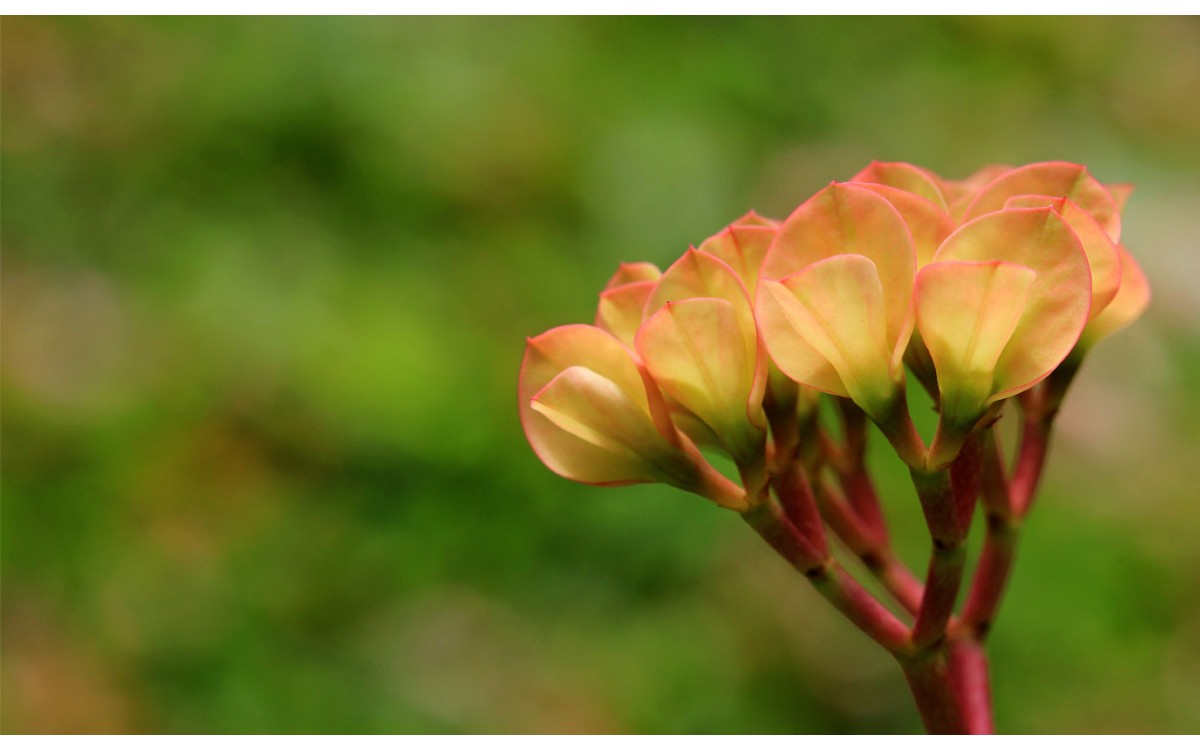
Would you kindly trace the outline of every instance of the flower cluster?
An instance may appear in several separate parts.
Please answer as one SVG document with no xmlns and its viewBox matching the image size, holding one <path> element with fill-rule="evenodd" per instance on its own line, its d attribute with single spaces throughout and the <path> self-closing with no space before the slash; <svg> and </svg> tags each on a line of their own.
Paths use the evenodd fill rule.
<svg viewBox="0 0 1200 750">
<path fill-rule="evenodd" d="M 1043 469 L 1052 422 L 1068 385 L 1091 346 L 1139 316 L 1150 300 L 1146 277 L 1121 243 L 1121 210 L 1131 188 L 1100 183 L 1081 165 L 1049 161 L 1020 167 L 990 166 L 960 182 L 905 163 L 873 163 L 848 181 L 831 183 L 779 223 L 749 212 L 681 257 L 664 272 L 647 262 L 622 265 L 601 294 L 594 325 L 567 325 L 529 339 L 519 381 L 521 418 L 529 442 L 546 465 L 567 479 L 603 485 L 664 481 L 736 511 L 847 618 L 897 658 L 928 729 L 940 732 L 987 732 L 992 728 L 984 644 L 1013 564 L 1016 538 Z M 932 551 L 922 583 L 890 549 L 886 521 L 864 457 L 868 422 L 873 422 L 907 465 L 929 530 Z M 908 371 L 929 392 L 940 415 L 928 447 L 911 422 L 905 391 Z M 844 551 L 856 555 L 903 612 L 888 609 L 841 567 L 826 531 L 841 539 Z M 988 514 L 984 541 L 966 598 L 959 596 L 966 568 L 966 543 L 977 504 Z M 993 425 L 1013 400 L 1021 413 L 1021 433 L 1010 467 Z M 739 483 L 711 466 L 704 449 L 724 452 L 735 462 Z M 835 433 L 816 407 L 829 399 L 842 424 Z"/>
<path fill-rule="evenodd" d="M 623 264 L 601 292 L 594 325 L 565 325 L 529 339 L 518 385 L 522 424 L 534 451 L 549 468 L 568 479 L 602 485 L 663 481 L 743 513 L 758 503 L 772 477 L 803 448 L 799 428 L 821 393 L 851 400 L 878 425 L 910 466 L 930 471 L 952 462 L 966 437 L 996 412 L 999 404 L 1039 384 L 1070 356 L 1077 360 L 1100 339 L 1135 320 L 1149 301 L 1149 287 L 1136 262 L 1121 244 L 1121 210 L 1131 187 L 1100 183 L 1081 165 L 1051 161 L 1014 168 L 992 165 L 959 182 L 905 163 L 873 163 L 846 182 L 835 182 L 808 199 L 781 223 L 749 212 L 686 253 L 664 272 L 649 263 Z M 910 428 L 904 398 L 905 366 L 933 395 L 941 413 L 938 434 L 928 450 Z M 739 467 L 741 487 L 717 472 L 702 455 L 701 447 L 723 449 Z"/>
</svg>

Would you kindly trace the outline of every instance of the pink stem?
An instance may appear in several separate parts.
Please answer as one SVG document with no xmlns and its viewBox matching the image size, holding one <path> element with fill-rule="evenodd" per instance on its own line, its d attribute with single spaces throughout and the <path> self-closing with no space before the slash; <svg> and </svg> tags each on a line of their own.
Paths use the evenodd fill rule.
<svg viewBox="0 0 1200 750">
<path fill-rule="evenodd" d="M 886 545 L 888 541 L 888 531 L 877 493 L 865 466 L 868 417 L 853 401 L 839 399 L 845 435 L 845 454 L 848 465 L 845 471 L 839 473 L 839 478 L 847 497 L 857 516 L 870 531 L 879 545 Z"/>
<path fill-rule="evenodd" d="M 943 546 L 935 541 L 924 588 L 924 593 L 912 635 L 913 644 L 920 648 L 934 646 L 944 637 L 961 584 L 966 559 L 965 548 L 961 541 L 953 546 Z"/>
<path fill-rule="evenodd" d="M 890 652 L 901 653 L 910 648 L 909 629 L 832 559 L 828 568 L 821 574 L 808 576 L 814 587 L 841 612 L 864 632 Z"/>
<path fill-rule="evenodd" d="M 1027 514 L 1031 506 L 1043 472 L 1048 450 L 1050 426 L 1037 412 L 1027 412 L 1023 424 L 1020 445 L 1012 478 L 1009 487 L 1012 507 L 1016 516 L 1022 517 Z"/>
<path fill-rule="evenodd" d="M 816 496 L 821 513 L 832 530 L 867 567 L 876 578 L 881 582 L 892 597 L 911 613 L 917 614 L 923 594 L 922 584 L 904 564 L 894 554 L 886 543 L 880 544 L 863 525 L 846 502 L 839 497 L 828 481 L 823 478 L 818 481 Z"/>
<path fill-rule="evenodd" d="M 937 649 L 911 661 L 900 663 L 927 731 L 932 734 L 961 734 L 966 732 L 966 726 L 960 705 L 955 694 L 956 686 L 947 662 L 945 649 Z"/>
<path fill-rule="evenodd" d="M 774 486 L 787 519 L 820 559 L 825 559 L 829 554 L 822 518 L 807 475 L 802 465 L 798 462 L 795 462 L 774 481 Z"/>
<path fill-rule="evenodd" d="M 849 575 L 826 551 L 823 558 L 820 552 L 788 519 L 780 506 L 770 498 L 742 515 L 758 534 L 800 573 L 833 605 L 872 639 L 894 654 L 902 653 L 909 649 L 909 629 Z"/>
<path fill-rule="evenodd" d="M 951 670 L 953 677 L 966 732 L 972 734 L 992 734 L 995 732 L 986 653 L 981 643 L 972 639 L 954 639 L 948 646 Z"/>
<path fill-rule="evenodd" d="M 964 625 L 975 638 L 982 640 L 986 635 L 995 617 L 1014 564 L 1017 535 L 1015 527 L 1004 519 L 989 515 L 987 533 L 963 614 Z"/>
</svg>

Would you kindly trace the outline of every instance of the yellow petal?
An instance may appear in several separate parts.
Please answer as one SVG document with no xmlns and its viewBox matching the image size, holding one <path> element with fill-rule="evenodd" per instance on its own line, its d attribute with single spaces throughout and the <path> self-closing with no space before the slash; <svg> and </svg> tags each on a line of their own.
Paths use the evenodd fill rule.
<svg viewBox="0 0 1200 750">
<path fill-rule="evenodd" d="M 1115 297 L 1105 309 L 1087 324 L 1081 337 L 1081 346 L 1089 348 L 1100 340 L 1126 327 L 1142 314 L 1150 302 L 1151 293 L 1148 281 L 1144 273 L 1130 253 L 1122 246 L 1118 245 L 1117 249 L 1122 268 L 1122 281 Z"/>
<path fill-rule="evenodd" d="M 1003 208 L 1006 201 L 1013 196 L 1033 194 L 1068 197 L 1092 215 L 1115 243 L 1120 239 L 1120 213 L 1116 202 L 1108 190 L 1092 176 L 1084 166 L 1065 162 L 1042 162 L 1017 168 L 1003 174 L 983 189 L 968 208 L 964 219 L 969 220 Z"/>
<path fill-rule="evenodd" d="M 931 262 L 934 255 L 942 243 L 957 227 L 957 223 L 940 207 L 916 194 L 885 185 L 864 183 L 863 187 L 867 188 L 887 199 L 900 214 L 911 232 L 916 254 L 918 268 Z"/>
<path fill-rule="evenodd" d="M 980 262 L 1000 260 L 1032 269 L 1037 274 L 1030 288 L 1026 310 L 997 364 L 993 400 L 1007 397 L 1026 389 L 1042 379 L 1062 361 L 1077 341 L 1088 316 L 1091 296 L 1091 273 L 1080 242 L 1066 222 L 1050 208 L 1034 209 L 1006 209 L 991 213 L 967 223 L 948 238 L 935 257 L 935 263 L 954 260 Z"/>
<path fill-rule="evenodd" d="M 861 255 L 872 262 L 882 287 L 887 339 L 892 347 L 897 368 L 912 328 L 911 301 L 916 259 L 911 235 L 901 216 L 885 198 L 860 185 L 835 183 L 821 191 L 799 207 L 781 226 L 763 264 L 762 279 L 781 280 L 816 262 L 839 255 Z"/>
<path fill-rule="evenodd" d="M 737 307 L 748 304 L 749 298 L 745 287 L 734 270 L 726 263 L 708 252 L 691 248 L 672 264 L 658 281 L 646 308 L 646 319 L 668 302 L 701 297 L 724 299 Z"/>
<path fill-rule="evenodd" d="M 678 261 L 670 266 L 657 283 L 646 305 L 643 315 L 645 321 L 669 302 L 698 298 L 714 298 L 724 300 L 732 305 L 741 329 L 747 337 L 757 337 L 753 308 L 746 287 L 732 268 L 714 255 L 692 248 L 687 251 Z"/>
<path fill-rule="evenodd" d="M 897 162 L 873 162 L 852 178 L 850 182 L 861 183 L 873 183 L 892 187 L 919 196 L 945 210 L 947 206 L 945 197 L 939 186 L 939 179 L 927 171 L 907 163 Z"/>
<path fill-rule="evenodd" d="M 731 223 L 731 226 L 753 226 L 776 227 L 781 223 L 776 220 L 761 216 L 755 210 L 750 210 Z"/>
<path fill-rule="evenodd" d="M 1123 213 L 1128 200 L 1135 188 L 1134 184 L 1130 183 L 1109 183 L 1105 185 L 1112 197 L 1116 205 L 1119 212 Z"/>
<path fill-rule="evenodd" d="M 553 446 L 535 445 L 544 461 L 555 471 L 577 481 L 592 483 L 614 483 L 648 481 L 673 482 L 689 474 L 688 464 L 681 452 L 658 432 L 647 413 L 616 383 L 585 367 L 576 365 L 564 369 L 531 399 L 530 409 L 560 431 Z"/>
<path fill-rule="evenodd" d="M 999 164 L 991 164 L 982 168 L 963 180 L 942 180 L 941 186 L 948 203 L 948 212 L 956 222 L 961 222 L 970 204 L 981 190 L 997 178 L 1012 169 L 1011 165 Z"/>
<path fill-rule="evenodd" d="M 1121 283 L 1121 265 L 1116 246 L 1092 216 L 1068 198 L 1060 197 L 1024 195 L 1011 197 L 1006 203 L 1007 208 L 1030 208 L 1048 206 L 1055 210 L 1068 224 L 1080 240 L 1090 266 L 1092 283 L 1092 304 L 1089 317 L 1094 319 L 1111 302 Z"/>
<path fill-rule="evenodd" d="M 851 398 L 871 414 L 879 414 L 895 392 L 892 349 L 887 335 L 883 289 L 874 262 L 860 255 L 839 255 L 810 265 L 780 281 L 764 281 L 759 310 L 763 336 L 772 357 L 783 372 L 802 384 L 837 395 Z"/>
<path fill-rule="evenodd" d="M 776 234 L 776 226 L 761 224 L 734 224 L 700 244 L 699 250 L 710 254 L 727 264 L 737 275 L 746 287 L 749 296 L 752 300 L 756 292 L 759 274 L 765 255 Z"/>
<path fill-rule="evenodd" d="M 934 362 L 940 394 L 943 418 L 958 426 L 972 424 L 983 412 L 993 393 L 996 366 L 1026 309 L 1036 272 L 1030 268 L 1001 261 L 982 262 L 944 261 L 925 266 L 918 274 L 916 282 L 916 319 L 921 338 Z"/>
<path fill-rule="evenodd" d="M 807 316 L 802 306 L 780 281 L 763 279 L 760 285 L 757 311 L 761 334 L 772 361 L 781 372 L 792 380 L 820 391 L 843 397 L 850 397 L 848 392 L 833 364 L 822 353 L 799 334 L 792 318 Z"/>
<path fill-rule="evenodd" d="M 625 478 L 604 478 L 604 467 L 612 468 L 610 454 L 598 453 L 594 446 L 563 430 L 531 407 L 534 396 L 562 372 L 572 366 L 582 366 L 615 384 L 629 401 L 642 411 L 668 443 L 675 435 L 665 403 L 648 375 L 643 375 L 631 351 L 610 334 L 592 326 L 569 325 L 555 328 L 528 341 L 519 377 L 518 392 L 521 421 L 531 446 L 546 465 L 560 475 L 578 481 L 597 483 L 629 480 Z"/>
<path fill-rule="evenodd" d="M 642 317 L 645 306 L 654 288 L 654 280 L 628 283 L 613 287 L 601 293 L 595 320 L 596 326 L 613 334 L 623 343 L 632 348 L 635 334 L 642 321 Z"/>
<path fill-rule="evenodd" d="M 605 287 L 606 290 L 633 283 L 657 280 L 661 275 L 661 271 L 654 264 L 646 262 L 621 263 L 617 270 L 607 283 Z"/>
<path fill-rule="evenodd" d="M 667 304 L 644 323 L 637 335 L 637 349 L 651 374 L 664 392 L 703 420 L 737 460 L 751 460 L 761 453 L 765 419 L 761 405 L 766 373 L 759 363 L 757 336 L 742 329 L 732 303 L 714 298 L 698 298 Z"/>
</svg>

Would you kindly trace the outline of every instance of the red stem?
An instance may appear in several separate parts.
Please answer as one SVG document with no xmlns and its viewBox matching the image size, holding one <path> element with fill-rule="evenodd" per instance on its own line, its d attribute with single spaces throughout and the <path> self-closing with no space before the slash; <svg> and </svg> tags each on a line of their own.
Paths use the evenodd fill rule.
<svg viewBox="0 0 1200 750">
<path fill-rule="evenodd" d="M 964 442 L 957 457 L 950 467 L 952 489 L 959 531 L 964 537 L 969 531 L 974 513 L 976 501 L 981 491 L 986 431 L 974 431 Z"/>
<path fill-rule="evenodd" d="M 924 588 L 924 593 L 912 636 L 913 644 L 920 648 L 934 646 L 943 638 L 961 585 L 966 559 L 965 548 L 961 542 L 946 548 L 935 541 Z"/>
<path fill-rule="evenodd" d="M 828 557 L 829 553 L 822 520 L 807 474 L 798 462 L 794 462 L 773 484 L 787 518 L 820 559 Z"/>
<path fill-rule="evenodd" d="M 909 648 L 909 632 L 907 627 L 864 589 L 825 551 L 823 558 L 811 539 L 805 537 L 785 515 L 782 507 L 770 497 L 742 515 L 758 534 L 799 572 L 806 577 L 823 596 L 865 633 L 893 654 L 905 653 Z"/>
<path fill-rule="evenodd" d="M 948 646 L 951 672 L 953 677 L 966 732 L 972 734 L 991 734 L 995 732 L 988 669 L 988 660 L 982 644 L 974 639 L 955 639 Z"/>
<path fill-rule="evenodd" d="M 987 533 L 963 614 L 964 624 L 975 638 L 983 640 L 995 617 L 1014 564 L 1017 535 L 1015 527 L 1003 519 L 989 515 Z"/>
<path fill-rule="evenodd" d="M 1020 444 L 1012 478 L 1009 487 L 1012 508 L 1017 517 L 1022 517 L 1027 514 L 1031 506 L 1044 469 L 1048 449 L 1050 426 L 1037 410 L 1031 410 L 1026 413 L 1022 428 Z"/>
<path fill-rule="evenodd" d="M 932 550 L 921 605 L 913 635 L 914 643 L 919 647 L 932 647 L 942 639 L 959 591 L 965 562 L 964 533 L 960 526 L 949 470 L 927 471 L 911 470 L 911 474 L 921 503 L 932 540 Z"/>
<path fill-rule="evenodd" d="M 959 702 L 955 694 L 956 685 L 948 665 L 944 649 L 937 649 L 911 661 L 900 663 L 927 731 L 932 734 L 961 734 L 966 732 L 966 726 Z"/>
<path fill-rule="evenodd" d="M 893 654 L 903 653 L 910 648 L 909 629 L 832 559 L 827 568 L 820 574 L 808 576 L 814 587 L 841 612 L 865 633 Z"/>
<path fill-rule="evenodd" d="M 857 516 L 870 531 L 878 545 L 886 545 L 888 541 L 888 531 L 877 493 L 865 466 L 868 416 L 855 404 L 847 399 L 839 399 L 845 434 L 845 455 L 849 464 L 845 471 L 839 473 L 839 479 L 849 501 Z"/>
<path fill-rule="evenodd" d="M 846 502 L 839 496 L 827 480 L 823 478 L 817 482 L 816 497 L 822 515 L 833 531 L 867 567 L 884 586 L 891 596 L 909 612 L 915 614 L 919 610 L 923 592 L 922 584 L 894 554 L 886 543 L 880 544 L 863 525 Z"/>
</svg>

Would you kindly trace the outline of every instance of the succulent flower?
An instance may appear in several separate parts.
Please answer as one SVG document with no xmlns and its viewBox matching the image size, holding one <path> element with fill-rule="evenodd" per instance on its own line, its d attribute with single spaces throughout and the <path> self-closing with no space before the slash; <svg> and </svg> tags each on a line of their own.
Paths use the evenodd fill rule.
<svg viewBox="0 0 1200 750">
<path fill-rule="evenodd" d="M 874 162 L 845 183 L 833 183 L 806 201 L 781 224 L 749 211 L 662 270 L 650 263 L 623 263 L 601 291 L 593 325 L 565 325 L 529 339 L 518 382 L 524 432 L 540 460 L 562 477 L 599 486 L 659 481 L 700 495 L 741 514 L 742 518 L 854 624 L 898 659 L 928 730 L 942 732 L 991 731 L 984 643 L 1012 565 L 1017 526 L 1028 512 L 1045 462 L 1049 431 L 1059 404 L 1089 348 L 1136 319 L 1150 302 L 1146 276 L 1120 242 L 1121 212 L 1132 187 L 1100 183 L 1081 165 L 1052 161 L 1019 167 L 992 164 L 960 181 L 909 164 Z M 865 461 L 867 430 L 872 420 L 908 467 L 930 535 L 931 553 L 923 584 L 901 563 L 889 545 L 886 520 Z M 905 364 L 930 393 L 940 416 L 928 448 L 908 415 Z M 911 625 L 882 604 L 842 567 L 825 531 L 835 534 L 911 618 Z M 956 616 L 974 508 L 982 502 L 989 514 L 985 540 L 962 611 Z M 1023 423 L 1010 468 L 991 425 L 1013 398 Z M 699 448 L 726 452 L 737 466 L 741 486 L 714 469 Z M 840 426 L 830 432 L 820 402 L 833 402 Z"/>
</svg>

